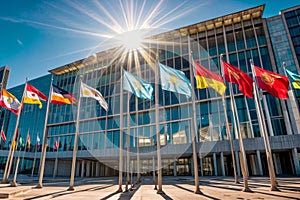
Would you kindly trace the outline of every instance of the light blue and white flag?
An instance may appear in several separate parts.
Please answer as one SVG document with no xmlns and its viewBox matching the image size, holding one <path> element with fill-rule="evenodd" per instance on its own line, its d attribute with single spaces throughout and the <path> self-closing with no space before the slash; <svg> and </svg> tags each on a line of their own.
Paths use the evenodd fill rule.
<svg viewBox="0 0 300 200">
<path fill-rule="evenodd" d="M 161 86 L 163 90 L 167 90 L 170 91 L 175 92 L 186 95 L 187 97 L 191 97 L 192 93 L 192 91 L 191 84 L 189 80 L 182 71 L 177 70 L 159 63 L 160 69 Z"/>
<path fill-rule="evenodd" d="M 123 89 L 128 91 L 132 93 L 139 98 L 141 98 L 149 100 L 153 100 L 153 95 L 152 97 L 153 89 L 152 85 L 148 82 L 140 78 L 135 76 L 124 70 L 124 74 Z"/>
</svg>

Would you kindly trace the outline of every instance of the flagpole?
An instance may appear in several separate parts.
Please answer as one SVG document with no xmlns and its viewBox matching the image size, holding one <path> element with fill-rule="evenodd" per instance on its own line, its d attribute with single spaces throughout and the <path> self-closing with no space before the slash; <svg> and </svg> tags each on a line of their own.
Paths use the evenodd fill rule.
<svg viewBox="0 0 300 200">
<path fill-rule="evenodd" d="M 300 132 L 300 122 L 299 124 L 300 118 L 299 113 L 299 109 L 296 103 L 294 103 L 298 101 L 296 100 L 294 92 L 293 87 L 290 81 L 289 80 L 289 84 L 290 90 L 288 92 L 289 97 L 291 97 L 289 98 L 294 100 L 292 102 L 290 99 L 292 110 L 293 110 L 294 118 L 296 122 L 297 133 L 299 134 Z M 285 76 L 289 77 L 288 76 L 286 70 L 286 64 L 284 61 L 282 64 L 283 69 L 284 67 L 284 72 Z"/>
<path fill-rule="evenodd" d="M 195 188 L 194 193 L 197 194 L 203 194 L 200 190 L 199 175 L 198 168 L 197 149 L 197 143 L 196 139 L 197 131 L 196 110 L 195 96 L 194 79 L 194 75 L 192 67 L 193 65 L 192 60 L 193 62 L 192 55 L 190 44 L 190 39 L 188 36 L 188 41 L 189 59 L 189 64 L 190 78 L 192 89 L 191 96 L 192 94 L 192 121 L 193 119 L 192 128 L 192 139 L 193 157 L 193 161 L 195 184 Z"/>
<path fill-rule="evenodd" d="M 245 192 L 252 192 L 248 185 L 248 167 L 245 150 L 243 142 L 242 134 L 241 133 L 240 122 L 237 109 L 235 100 L 234 96 L 232 95 L 231 95 L 233 107 L 232 109 L 233 109 L 235 113 L 233 116 L 234 122 L 235 122 L 235 126 L 234 127 L 236 132 L 238 133 L 241 156 L 242 162 L 242 168 L 244 187 L 242 191 Z M 230 84 L 230 90 L 232 94 L 233 94 L 231 82 Z"/>
<path fill-rule="evenodd" d="M 2 134 L 4 131 L 3 132 L 5 119 L 6 115 L 6 112 L 4 112 L 4 115 L 1 128 L 1 132 L 0 143 L 2 142 Z M 0 85 L 1 90 L 0 91 L 2 91 L 1 85 L 3 84 L 1 82 Z M 4 133 L 4 135 L 5 135 L 5 134 Z"/>
<path fill-rule="evenodd" d="M 15 166 L 14 176 L 13 177 L 13 182 L 9 185 L 12 187 L 17 187 L 16 179 L 17 177 L 18 168 L 20 160 L 20 156 L 21 146 L 20 146 L 17 159 Z M 17 137 L 16 148 L 18 151 L 18 145 L 20 141 L 19 141 L 21 137 L 22 136 L 19 136 L 19 140 Z"/>
<path fill-rule="evenodd" d="M 130 163 L 130 153 L 129 155 L 130 147 L 130 101 L 129 92 L 127 92 L 128 96 L 127 94 L 127 127 L 126 144 L 126 148 L 127 160 L 126 164 L 127 168 L 126 167 L 127 171 L 127 178 L 126 182 L 125 191 L 126 193 L 128 190 L 128 186 L 131 180 L 130 179 L 130 165 L 129 167 Z M 121 88 L 122 90 L 124 89 L 122 88 Z"/>
<path fill-rule="evenodd" d="M 243 180 L 243 185 L 244 187 L 242 191 L 245 192 L 251 192 L 253 191 L 249 188 L 248 181 L 248 168 L 245 150 L 243 142 L 243 140 L 240 127 L 240 122 L 236 105 L 235 97 L 234 96 L 232 87 L 232 83 L 230 81 L 229 85 L 230 95 L 231 108 L 233 113 L 233 119 L 235 131 L 236 132 L 238 133 L 238 137 L 240 148 L 242 163 L 242 167 L 241 165 L 242 170 Z M 222 67 L 223 69 L 223 74 L 224 72 L 224 67 Z"/>
<path fill-rule="evenodd" d="M 15 170 L 14 175 L 13 181 L 10 186 L 15 187 L 17 187 L 17 183 L 16 181 L 18 172 L 18 168 L 20 160 L 20 153 L 19 151 L 19 155 L 17 161 Z M 21 170 L 23 165 L 26 149 L 27 151 L 27 140 L 25 144 L 25 150 L 24 148 L 21 164 Z M 20 151 L 21 149 L 22 148 L 20 145 Z M 20 137 L 21 139 L 21 134 Z"/>
<path fill-rule="evenodd" d="M 44 186 L 42 185 L 44 172 L 45 164 L 46 157 L 47 145 L 46 146 L 47 142 L 48 132 L 49 128 L 47 127 L 49 111 L 50 106 L 50 102 L 52 91 L 53 76 L 52 74 L 50 84 L 50 88 L 48 98 L 46 110 L 44 125 L 43 141 L 42 145 L 42 149 L 40 161 L 39 174 L 39 179 L 38 183 L 35 188 L 41 188 Z"/>
<path fill-rule="evenodd" d="M 13 181 L 10 185 L 12 187 L 17 187 L 17 183 L 16 183 L 18 168 L 20 160 L 20 154 L 17 159 L 16 166 L 15 165 L 15 170 L 14 174 Z"/>
<path fill-rule="evenodd" d="M 157 186 L 158 184 L 157 190 L 157 194 L 164 194 L 163 190 L 162 189 L 162 175 L 161 156 L 161 151 L 160 136 L 159 117 L 159 75 L 160 77 L 159 70 L 159 65 L 157 62 L 155 65 L 155 122 L 156 132 L 157 140 L 156 138 L 157 146 L 157 170 L 158 176 L 157 181 L 158 179 Z M 157 52 L 156 56 L 156 61 L 159 62 L 158 56 L 158 52 Z"/>
<path fill-rule="evenodd" d="M 119 144 L 119 187 L 117 191 L 118 192 L 122 192 L 122 186 L 123 180 L 122 182 L 123 168 L 123 66 L 121 66 L 120 69 L 120 127 Z"/>
<path fill-rule="evenodd" d="M 82 84 L 81 75 L 79 75 L 79 88 L 78 103 L 76 117 L 76 129 L 74 141 L 73 154 L 72 158 L 72 162 L 70 178 L 69 189 L 68 187 L 67 191 L 73 191 L 74 189 L 74 179 L 75 175 L 76 161 L 76 156 L 78 147 L 79 133 L 79 123 L 80 117 L 81 99 L 81 86 Z"/>
<path fill-rule="evenodd" d="M 28 136 L 28 132 L 26 138 L 25 148 L 23 152 L 22 160 L 21 164 L 21 168 L 22 168 L 25 156 L 25 153 L 28 148 L 27 149 L 28 145 L 27 147 L 28 143 L 28 140 L 27 142 Z M 29 128 L 29 130 L 30 130 L 30 129 Z"/>
<path fill-rule="evenodd" d="M 256 80 L 256 75 L 253 62 L 250 58 L 251 67 L 253 75 L 254 82 L 253 84 L 254 90 L 254 94 L 255 102 L 258 118 L 259 125 L 261 133 L 263 137 L 266 151 L 267 162 L 268 166 L 269 173 L 271 186 L 270 189 L 272 191 L 279 191 L 279 189 L 277 187 L 276 179 L 275 174 L 272 156 L 269 140 L 266 130 L 266 126 L 264 120 L 262 108 L 260 100 L 258 98 L 258 91 L 256 85 L 257 85 Z"/>
<path fill-rule="evenodd" d="M 137 126 L 136 129 L 137 146 L 136 144 L 137 151 L 137 183 L 140 183 L 141 176 L 140 171 L 140 161 L 139 146 L 138 130 Z M 135 97 L 135 105 L 136 115 L 136 119 L 138 119 L 138 99 L 139 98 Z"/>
<path fill-rule="evenodd" d="M 37 142 L 36 140 L 35 150 L 33 163 L 32 168 L 31 177 L 33 177 L 33 175 L 35 167 L 36 160 L 37 146 Z"/>
<path fill-rule="evenodd" d="M 10 148 L 10 149 L 7 160 L 5 170 L 3 177 L 2 183 L 6 183 L 8 182 L 8 178 L 10 174 L 11 166 L 12 168 L 12 163 L 14 155 L 15 148 L 13 148 L 13 141 L 15 141 L 17 132 L 20 119 L 21 111 L 23 109 L 19 108 L 16 122 L 13 138 L 11 147 Z M 23 101 L 26 89 L 28 78 L 26 78 L 25 86 L 24 88 L 21 102 L 21 106 L 23 106 Z"/>
<path fill-rule="evenodd" d="M 230 130 L 228 119 L 227 108 L 226 109 L 225 92 L 222 96 L 222 100 L 224 113 L 225 117 L 226 131 L 227 136 L 228 134 L 230 145 L 231 153 L 233 165 L 234 173 L 234 179 L 236 184 L 240 183 L 239 182 L 237 172 L 236 162 L 235 158 L 233 142 L 232 137 Z M 223 80 L 225 83 L 224 68 L 222 62 L 223 53 L 222 55 L 221 53 L 220 58 L 220 62 L 222 70 L 221 69 L 222 73 Z M 232 98 L 231 98 L 233 94 L 231 90 L 230 91 L 230 102 L 232 107 Z M 231 88 L 231 83 L 229 83 L 230 85 L 230 90 Z M 234 116 L 233 108 L 232 110 L 233 114 Z"/>
<path fill-rule="evenodd" d="M 251 137 L 254 138 L 253 125 L 252 124 L 250 112 L 246 96 L 244 96 L 245 106 L 246 106 L 247 114 L 249 122 L 249 125 L 251 133 Z"/>
</svg>

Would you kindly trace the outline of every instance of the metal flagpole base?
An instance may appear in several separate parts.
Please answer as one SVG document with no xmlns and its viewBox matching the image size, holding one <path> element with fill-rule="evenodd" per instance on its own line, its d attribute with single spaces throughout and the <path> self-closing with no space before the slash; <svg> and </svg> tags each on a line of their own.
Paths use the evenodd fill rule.
<svg viewBox="0 0 300 200">
<path fill-rule="evenodd" d="M 242 192 L 254 192 L 248 187 L 244 187 L 242 190 Z"/>
<path fill-rule="evenodd" d="M 42 184 L 38 184 L 33 188 L 39 189 L 43 188 L 43 185 Z"/>
<path fill-rule="evenodd" d="M 194 193 L 197 194 L 202 195 L 203 194 L 200 190 L 199 188 L 195 190 Z"/>
<path fill-rule="evenodd" d="M 166 194 L 161 190 L 157 190 L 157 194 Z"/>
<path fill-rule="evenodd" d="M 129 189 L 129 181 L 126 182 L 126 183 L 124 192 L 128 192 L 129 191 L 128 187 Z"/>
<path fill-rule="evenodd" d="M 8 184 L 9 183 L 8 180 L 3 180 L 5 181 L 1 181 L 1 184 Z"/>
<path fill-rule="evenodd" d="M 10 185 L 10 187 L 17 187 L 17 183 L 16 182 L 12 182 Z"/>
<path fill-rule="evenodd" d="M 123 192 L 122 188 L 120 188 L 115 192 L 119 193 Z"/>
<path fill-rule="evenodd" d="M 68 186 L 70 187 L 66 190 L 69 191 L 74 191 L 75 190 L 74 186 Z"/>
<path fill-rule="evenodd" d="M 270 191 L 281 191 L 276 187 L 278 186 L 271 186 L 270 189 Z"/>
</svg>

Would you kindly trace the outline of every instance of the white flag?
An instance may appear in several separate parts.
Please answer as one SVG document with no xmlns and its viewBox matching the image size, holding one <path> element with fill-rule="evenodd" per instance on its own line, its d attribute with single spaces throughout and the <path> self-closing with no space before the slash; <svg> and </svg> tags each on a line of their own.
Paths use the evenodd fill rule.
<svg viewBox="0 0 300 200">
<path fill-rule="evenodd" d="M 38 135 L 37 136 L 37 140 L 36 138 L 37 143 L 40 143 L 40 139 Z"/>
<path fill-rule="evenodd" d="M 107 112 L 108 108 L 108 104 L 107 103 L 99 91 L 83 83 L 81 85 L 81 91 L 80 89 L 81 93 L 80 96 L 83 97 L 90 97 L 96 99 L 100 104 Z"/>
</svg>

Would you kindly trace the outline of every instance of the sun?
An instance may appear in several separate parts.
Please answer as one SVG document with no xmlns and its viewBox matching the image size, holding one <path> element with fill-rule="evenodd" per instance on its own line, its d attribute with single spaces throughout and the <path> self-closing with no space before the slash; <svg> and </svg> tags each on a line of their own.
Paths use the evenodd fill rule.
<svg viewBox="0 0 300 200">
<path fill-rule="evenodd" d="M 142 45 L 145 38 L 145 35 L 143 31 L 139 30 L 133 30 L 125 32 L 124 32 L 120 34 L 117 38 L 122 46 L 128 51 L 137 50 L 143 47 L 142 46 Z"/>
</svg>

